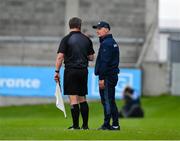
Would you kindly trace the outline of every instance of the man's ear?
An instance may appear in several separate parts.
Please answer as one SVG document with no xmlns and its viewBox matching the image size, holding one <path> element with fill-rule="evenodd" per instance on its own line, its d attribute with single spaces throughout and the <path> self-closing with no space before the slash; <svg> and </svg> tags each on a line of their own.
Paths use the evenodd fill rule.
<svg viewBox="0 0 180 141">
<path fill-rule="evenodd" d="M 109 29 L 107 28 L 105 28 L 106 33 L 110 32 L 109 31 Z"/>
</svg>

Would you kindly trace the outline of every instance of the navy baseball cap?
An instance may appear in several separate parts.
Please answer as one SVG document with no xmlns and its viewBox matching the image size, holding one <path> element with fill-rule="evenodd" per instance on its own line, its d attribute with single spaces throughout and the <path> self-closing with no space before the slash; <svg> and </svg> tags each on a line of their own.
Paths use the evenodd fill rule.
<svg viewBox="0 0 180 141">
<path fill-rule="evenodd" d="M 110 31 L 110 27 L 109 23 L 108 23 L 104 21 L 100 21 L 97 25 L 92 26 L 92 28 L 96 29 L 99 28 L 103 28 L 101 27 L 108 28 Z"/>
</svg>

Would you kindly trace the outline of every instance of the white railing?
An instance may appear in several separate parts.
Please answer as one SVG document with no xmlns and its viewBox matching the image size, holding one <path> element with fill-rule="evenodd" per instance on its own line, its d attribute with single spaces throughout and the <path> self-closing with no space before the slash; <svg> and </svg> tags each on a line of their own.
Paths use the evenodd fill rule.
<svg viewBox="0 0 180 141">
<path fill-rule="evenodd" d="M 0 36 L 0 42 L 59 42 L 62 38 L 63 37 L 53 36 Z M 120 38 L 115 38 L 116 41 L 121 43 L 134 44 L 132 43 L 141 44 L 145 41 L 144 40 L 143 38 L 126 38 L 118 37 Z M 95 42 L 99 42 L 99 39 L 97 38 L 92 38 L 92 41 Z"/>
</svg>

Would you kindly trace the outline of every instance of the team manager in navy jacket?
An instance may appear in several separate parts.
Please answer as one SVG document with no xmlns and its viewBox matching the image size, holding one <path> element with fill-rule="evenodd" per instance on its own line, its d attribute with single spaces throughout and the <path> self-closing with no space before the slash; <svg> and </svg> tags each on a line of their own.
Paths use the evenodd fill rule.
<svg viewBox="0 0 180 141">
<path fill-rule="evenodd" d="M 101 102 L 103 106 L 104 112 L 104 122 L 100 128 L 98 129 L 103 130 L 120 130 L 120 128 L 118 118 L 118 110 L 115 101 L 115 87 L 117 83 L 118 79 L 119 67 L 118 69 L 119 61 L 119 49 L 118 45 L 113 38 L 112 34 L 108 33 L 110 32 L 110 25 L 106 22 L 102 21 L 92 27 L 95 28 L 100 41 L 100 46 L 96 62 L 95 69 L 95 75 L 99 75 L 99 89 L 101 98 Z M 112 125 L 110 122 L 111 117 L 112 119 Z"/>
</svg>

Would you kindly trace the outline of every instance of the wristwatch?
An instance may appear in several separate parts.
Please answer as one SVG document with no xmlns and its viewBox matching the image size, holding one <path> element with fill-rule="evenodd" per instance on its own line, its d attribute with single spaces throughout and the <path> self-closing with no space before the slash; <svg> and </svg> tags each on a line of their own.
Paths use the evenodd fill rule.
<svg viewBox="0 0 180 141">
<path fill-rule="evenodd" d="M 59 70 L 55 70 L 56 73 L 59 73 Z"/>
</svg>

